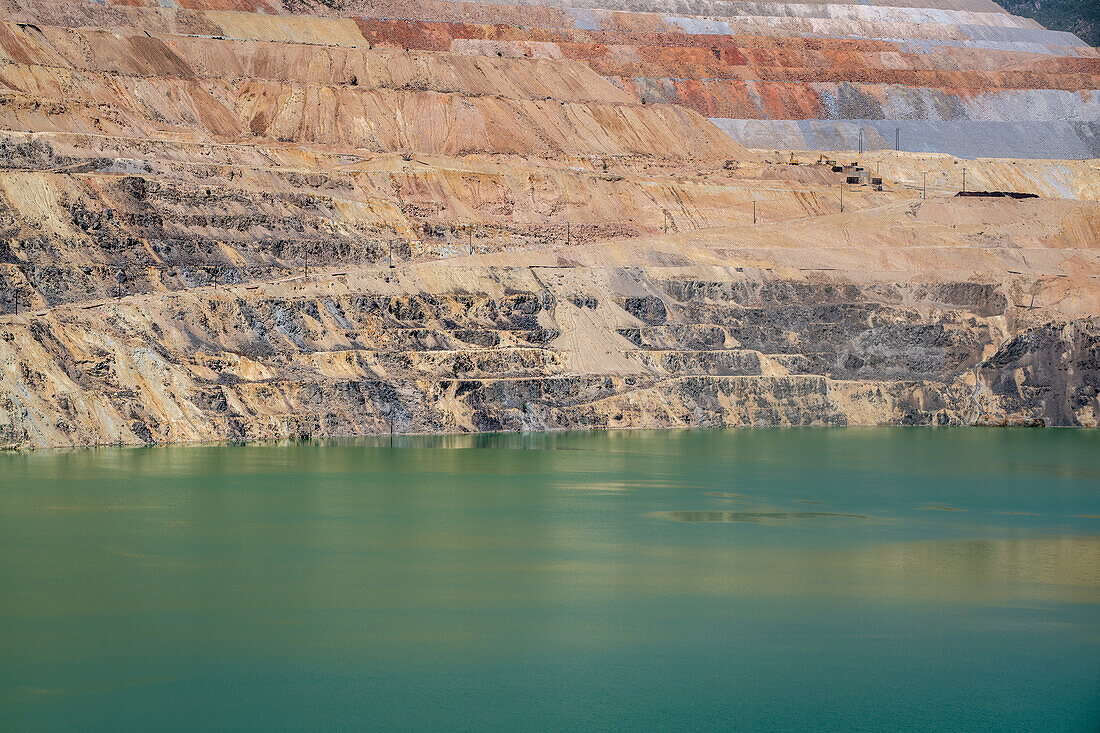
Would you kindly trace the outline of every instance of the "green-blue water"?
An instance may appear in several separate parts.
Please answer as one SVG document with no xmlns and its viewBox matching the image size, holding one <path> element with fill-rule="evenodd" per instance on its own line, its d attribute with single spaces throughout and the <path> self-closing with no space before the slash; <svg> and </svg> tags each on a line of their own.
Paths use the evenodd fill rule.
<svg viewBox="0 0 1100 733">
<path fill-rule="evenodd" d="M 0 455 L 0 730 L 449 729 L 1097 730 L 1100 718 L 1100 431 L 807 429 L 472 436 L 275 445 L 116 449 Z"/>
</svg>

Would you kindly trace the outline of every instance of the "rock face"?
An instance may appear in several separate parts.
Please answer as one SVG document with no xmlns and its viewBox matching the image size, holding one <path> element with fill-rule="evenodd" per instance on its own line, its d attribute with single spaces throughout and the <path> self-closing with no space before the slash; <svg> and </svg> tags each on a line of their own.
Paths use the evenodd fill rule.
<svg viewBox="0 0 1100 733">
<path fill-rule="evenodd" d="M 856 2 L 750 2 L 738 0 L 528 0 L 450 3 L 433 0 L 101 0 L 95 4 L 64 0 L 2 0 L 11 25 L 0 44 L 10 61 L 35 64 L 34 72 L 3 80 L 13 92 L 42 96 L 45 84 L 63 90 L 71 114 L 100 125 L 135 124 L 133 105 L 155 108 L 166 124 L 200 125 L 218 134 L 267 133 L 274 138 L 346 143 L 370 149 L 389 144 L 416 146 L 398 116 L 375 117 L 378 106 L 418 115 L 429 110 L 403 105 L 411 98 L 400 91 L 475 92 L 455 114 L 470 119 L 494 111 L 520 118 L 521 127 L 462 125 L 454 137 L 435 136 L 432 149 L 483 150 L 487 135 L 498 145 L 515 135 L 516 152 L 532 153 L 532 141 L 554 148 L 564 141 L 532 134 L 529 117 L 541 118 L 548 111 L 534 103 L 587 94 L 588 100 L 676 104 L 697 111 L 744 145 L 774 149 L 896 149 L 973 157 L 1092 158 L 1100 156 L 1100 53 L 1070 33 L 1046 30 L 1032 20 L 1011 15 L 991 0 L 873 0 Z M 99 88 L 85 54 L 112 56 L 100 66 L 120 88 Z M 562 71 L 564 65 L 510 63 L 514 60 L 571 60 L 583 63 L 587 76 L 579 78 Z M 121 92 L 128 97 L 126 111 L 113 104 L 114 115 L 95 115 L 93 109 Z M 363 49 L 388 49 L 410 53 L 382 63 Z M 446 52 L 464 58 L 437 63 L 416 51 Z M 419 104 L 451 106 L 447 97 L 417 97 Z M 340 112 L 340 124 L 322 124 L 332 111 Z M 363 115 L 371 119 L 371 135 L 364 137 Z M 592 84 L 591 75 L 600 74 L 609 84 Z M 375 88 L 368 96 L 353 88 Z"/>
<path fill-rule="evenodd" d="M 944 155 L 885 152 L 825 156 L 745 149 L 722 120 L 809 119 L 823 108 L 798 99 L 808 90 L 881 84 L 893 95 L 927 84 L 973 97 L 964 85 L 978 78 L 999 90 L 1060 88 L 1087 108 L 1097 69 L 1093 52 L 982 5 L 921 11 L 884 5 L 798 4 L 734 3 L 538 6 L 445 3 L 206 1 L 100 3 L 0 0 L 0 447 L 259 439 L 398 432 L 741 425 L 866 424 L 1095 424 L 1100 416 L 1100 168 L 1095 160 L 960 160 Z M 924 47 L 834 36 L 896 33 L 901 22 Z M 1033 192 L 1038 199 L 957 197 L 964 169 L 969 190 Z"/>
<path fill-rule="evenodd" d="M 738 0 L 519 0 L 509 5 L 488 2 L 455 4 L 417 3 L 380 14 L 375 3 L 342 2 L 340 13 L 356 18 L 366 36 L 377 43 L 471 54 L 579 59 L 639 100 L 680 103 L 708 117 L 738 141 L 753 147 L 813 149 L 896 149 L 977 157 L 1090 158 L 1100 156 L 1099 53 L 1071 34 L 1046 30 L 1033 21 L 1010 15 L 991 0 L 875 0 L 871 2 L 745 2 Z"/>
</svg>

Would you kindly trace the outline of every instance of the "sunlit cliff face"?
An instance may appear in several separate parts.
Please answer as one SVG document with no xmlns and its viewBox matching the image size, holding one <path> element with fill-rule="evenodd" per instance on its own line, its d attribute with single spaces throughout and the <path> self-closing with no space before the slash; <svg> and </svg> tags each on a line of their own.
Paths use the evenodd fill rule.
<svg viewBox="0 0 1100 733">
<path fill-rule="evenodd" d="M 420 432 L 790 424 L 1095 424 L 1100 412 L 1095 390 L 1099 173 L 1093 160 L 960 159 L 936 153 L 881 150 L 956 151 L 959 135 L 975 145 L 956 152 L 1080 157 L 1093 119 L 1096 52 L 978 2 L 934 8 L 829 4 L 802 7 L 794 17 L 777 5 L 530 7 L 487 4 L 235 3 L 33 3 L 8 0 L 0 12 L 0 446 L 29 447 Z M 1026 192 L 1040 199 L 958 199 L 965 175 L 968 190 Z"/>
</svg>

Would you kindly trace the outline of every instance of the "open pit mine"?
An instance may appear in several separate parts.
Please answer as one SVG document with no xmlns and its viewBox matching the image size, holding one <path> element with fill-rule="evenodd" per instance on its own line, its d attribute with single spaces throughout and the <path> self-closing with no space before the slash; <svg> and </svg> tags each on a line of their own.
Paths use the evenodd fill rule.
<svg viewBox="0 0 1100 733">
<path fill-rule="evenodd" d="M 0 448 L 476 431 L 786 425 L 1097 425 L 1100 411 L 1100 54 L 1069 34 L 1048 31 L 985 0 L 742 1 L 738 0 L 554 0 L 515 4 L 418 0 L 0 0 Z"/>
</svg>

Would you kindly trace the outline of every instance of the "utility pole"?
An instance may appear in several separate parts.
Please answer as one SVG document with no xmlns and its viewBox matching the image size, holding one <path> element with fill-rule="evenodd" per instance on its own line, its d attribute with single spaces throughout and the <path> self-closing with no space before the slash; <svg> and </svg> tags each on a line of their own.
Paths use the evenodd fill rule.
<svg viewBox="0 0 1100 733">
<path fill-rule="evenodd" d="M 862 155 L 864 148 L 864 128 L 859 128 L 858 141 L 858 150 L 860 155 Z"/>
<path fill-rule="evenodd" d="M 926 193 L 927 189 L 927 172 L 923 172 L 922 175 L 923 179 L 922 190 L 922 199 L 926 199 L 927 195 Z"/>
<path fill-rule="evenodd" d="M 470 255 L 474 254 L 474 250 L 472 242 L 473 236 L 473 225 L 468 226 L 468 246 Z"/>
<path fill-rule="evenodd" d="M 567 247 L 569 244 L 571 231 L 570 226 L 570 222 L 566 222 L 566 232 L 565 243 Z"/>
<path fill-rule="evenodd" d="M 843 198 L 844 190 L 844 182 L 841 182 L 840 187 L 840 212 L 843 213 L 844 209 L 844 196 Z"/>
<path fill-rule="evenodd" d="M 900 127 L 896 127 L 896 143 L 895 147 L 896 151 L 900 151 Z"/>
<path fill-rule="evenodd" d="M 755 224 L 757 223 L 757 219 L 756 202 L 757 201 L 753 200 L 753 223 Z"/>
<path fill-rule="evenodd" d="M 962 190 L 965 194 L 966 190 L 966 170 L 964 167 L 962 170 Z"/>
</svg>

